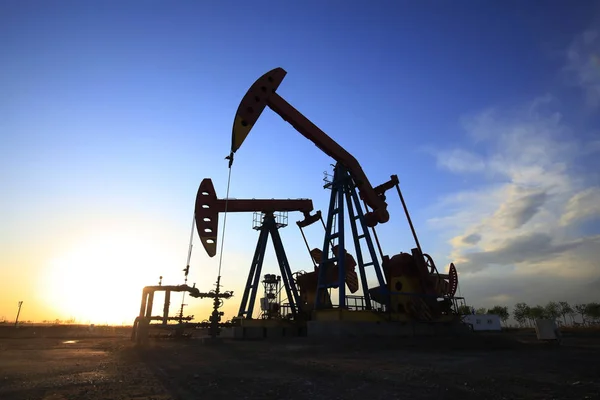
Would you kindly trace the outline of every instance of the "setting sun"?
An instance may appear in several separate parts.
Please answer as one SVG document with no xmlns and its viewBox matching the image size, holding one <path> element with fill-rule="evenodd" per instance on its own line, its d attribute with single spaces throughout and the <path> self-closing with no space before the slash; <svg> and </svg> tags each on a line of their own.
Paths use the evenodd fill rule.
<svg viewBox="0 0 600 400">
<path fill-rule="evenodd" d="M 137 314 L 143 286 L 157 283 L 159 275 L 163 274 L 169 264 L 168 255 L 153 243 L 148 243 L 128 234 L 109 234 L 98 237 L 91 237 L 73 245 L 70 250 L 50 261 L 46 267 L 45 288 L 48 305 L 67 318 L 74 318 L 79 322 L 120 324 L 124 322 L 131 323 Z"/>
</svg>

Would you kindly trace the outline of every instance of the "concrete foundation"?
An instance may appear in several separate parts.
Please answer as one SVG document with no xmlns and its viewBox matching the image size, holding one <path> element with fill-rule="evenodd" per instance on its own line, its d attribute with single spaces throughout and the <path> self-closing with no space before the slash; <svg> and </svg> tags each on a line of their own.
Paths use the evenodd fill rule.
<svg viewBox="0 0 600 400">
<path fill-rule="evenodd" d="M 229 328 L 227 334 L 222 336 L 237 339 L 269 339 L 304 336 L 313 337 L 367 337 L 434 336 L 453 335 L 470 332 L 469 328 L 458 320 L 453 321 L 429 323 L 407 321 L 401 322 L 364 321 L 348 320 L 316 320 L 310 321 L 305 324 L 300 324 L 271 320 L 250 320 L 241 322 L 241 326 Z"/>
<path fill-rule="evenodd" d="M 265 328 L 265 337 L 270 338 L 279 338 L 283 337 L 284 332 L 284 328 L 282 327 L 268 327 L 270 328 Z"/>
<path fill-rule="evenodd" d="M 304 326 L 285 326 L 283 330 L 283 336 L 286 337 L 291 337 L 306 336 L 306 327 Z"/>
<path fill-rule="evenodd" d="M 224 338 L 218 337 L 213 338 L 211 337 L 204 337 L 199 339 L 200 343 L 204 344 L 205 345 L 215 345 L 222 344 L 224 340 Z"/>
<path fill-rule="evenodd" d="M 242 321 L 241 326 L 236 326 L 231 329 L 230 337 L 237 339 L 251 339 L 274 338 L 293 337 L 300 336 L 306 332 L 306 328 L 292 323 L 272 320 L 250 320 L 248 321 Z"/>
<path fill-rule="evenodd" d="M 227 328 L 221 328 L 220 335 L 221 338 L 234 338 L 234 329 L 233 327 L 229 327 Z"/>
<path fill-rule="evenodd" d="M 423 336 L 448 335 L 464 333 L 468 333 L 469 329 L 461 323 L 430 323 L 432 324 L 413 322 L 384 323 L 376 322 L 350 321 L 308 321 L 308 337 L 359 337 L 407 336 Z"/>
<path fill-rule="evenodd" d="M 234 327 L 234 339 L 261 339 L 266 337 L 266 333 L 267 329 L 262 327 Z"/>
</svg>

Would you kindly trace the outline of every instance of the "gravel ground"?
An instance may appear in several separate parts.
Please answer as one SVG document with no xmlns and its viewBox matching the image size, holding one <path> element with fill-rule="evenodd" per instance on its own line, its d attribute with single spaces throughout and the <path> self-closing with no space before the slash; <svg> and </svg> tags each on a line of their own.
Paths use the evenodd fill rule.
<svg viewBox="0 0 600 400">
<path fill-rule="evenodd" d="M 0 399 L 80 400 L 121 399 L 150 400 L 183 399 L 368 399 L 600 399 L 600 337 L 567 337 L 560 346 L 538 343 L 530 336 L 507 334 L 484 335 L 478 334 L 464 338 L 420 338 L 331 340 L 326 342 L 300 338 L 272 341 L 226 341 L 210 344 L 195 339 L 179 342 L 165 340 L 152 342 L 145 348 L 135 347 L 127 338 L 31 339 L 0 339 Z"/>
</svg>

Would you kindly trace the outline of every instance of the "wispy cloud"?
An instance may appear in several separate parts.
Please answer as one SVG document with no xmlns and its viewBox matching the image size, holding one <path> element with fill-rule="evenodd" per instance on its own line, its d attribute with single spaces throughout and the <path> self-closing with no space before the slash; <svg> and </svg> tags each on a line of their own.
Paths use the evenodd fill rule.
<svg viewBox="0 0 600 400">
<path fill-rule="evenodd" d="M 581 157 L 585 156 L 595 144 L 578 139 L 576 133 L 564 122 L 561 114 L 555 111 L 556 103 L 551 96 L 543 96 L 520 108 L 507 111 L 491 109 L 463 119 L 463 125 L 470 143 L 486 148 L 485 157 L 464 146 L 434 152 L 438 167 L 456 174 L 479 174 L 485 178 L 485 184 L 465 192 L 452 193 L 441 199 L 437 208 L 438 214 L 428 222 L 449 235 L 452 252 L 451 256 L 460 270 L 463 282 L 480 282 L 482 277 L 500 276 L 506 283 L 508 278 L 533 282 L 536 276 L 555 277 L 564 286 L 567 282 L 580 284 L 600 274 L 600 235 L 584 235 L 578 231 L 578 224 L 600 216 L 600 189 L 581 172 Z M 514 298 L 506 286 L 500 291 L 489 292 L 489 300 Z M 547 279 L 547 285 L 519 291 L 519 295 L 532 298 L 544 287 L 552 286 Z M 493 286 L 496 278 L 490 278 L 487 287 Z M 547 293 L 548 299 L 556 295 Z"/>
<path fill-rule="evenodd" d="M 571 81 L 576 85 L 581 87 L 585 92 L 589 105 L 595 107 L 600 106 L 600 29 L 589 29 L 577 37 L 571 44 L 566 52 L 567 65 L 565 69 Z"/>
<path fill-rule="evenodd" d="M 484 160 L 480 157 L 463 149 L 454 149 L 438 156 L 437 159 L 437 165 L 446 168 L 451 171 L 459 173 L 466 172 L 480 172 L 484 170 L 486 166 Z"/>
<path fill-rule="evenodd" d="M 584 220 L 600 216 L 600 187 L 590 187 L 573 195 L 566 204 L 565 211 L 560 221 L 563 226 Z"/>
<path fill-rule="evenodd" d="M 501 205 L 493 216 L 494 220 L 507 229 L 518 229 L 532 219 L 538 213 L 548 197 L 548 193 L 542 189 L 530 189 L 523 187 L 513 185 L 510 186 L 511 192 L 510 197 Z"/>
</svg>

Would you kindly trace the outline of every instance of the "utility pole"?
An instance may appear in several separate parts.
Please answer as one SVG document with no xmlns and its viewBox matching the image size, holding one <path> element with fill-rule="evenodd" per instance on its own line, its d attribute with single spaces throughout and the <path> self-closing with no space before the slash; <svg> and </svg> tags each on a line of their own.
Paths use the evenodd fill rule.
<svg viewBox="0 0 600 400">
<path fill-rule="evenodd" d="M 18 310 L 15 322 L 15 327 L 19 326 L 18 325 L 18 321 L 21 309 L 23 302 L 24 301 L 19 301 L 18 304 Z"/>
</svg>

